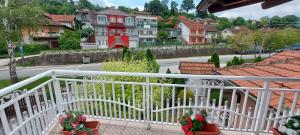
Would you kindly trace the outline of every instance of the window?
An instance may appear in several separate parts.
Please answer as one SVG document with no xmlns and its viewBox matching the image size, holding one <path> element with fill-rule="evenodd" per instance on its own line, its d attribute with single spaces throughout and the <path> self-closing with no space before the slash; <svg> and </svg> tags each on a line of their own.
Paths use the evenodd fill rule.
<svg viewBox="0 0 300 135">
<path fill-rule="evenodd" d="M 110 34 L 111 35 L 115 35 L 116 33 L 116 29 L 111 29 Z"/>
<path fill-rule="evenodd" d="M 99 40 L 98 42 L 100 47 L 101 46 L 107 46 L 107 40 L 102 41 L 104 40 Z"/>
<path fill-rule="evenodd" d="M 117 29 L 117 34 L 121 34 L 120 35 L 122 34 L 122 30 L 121 29 Z"/>
<path fill-rule="evenodd" d="M 99 22 L 103 23 L 107 23 L 107 17 L 105 16 L 98 16 L 98 18 L 97 18 Z"/>
<path fill-rule="evenodd" d="M 153 35 L 153 31 L 149 31 L 149 35 Z"/>
<path fill-rule="evenodd" d="M 123 18 L 118 18 L 117 21 L 119 23 L 123 23 Z"/>
<path fill-rule="evenodd" d="M 133 25 L 133 18 L 131 17 L 126 17 L 125 19 L 125 23 L 131 25 Z"/>
<path fill-rule="evenodd" d="M 105 28 L 99 28 L 98 31 L 98 35 L 102 36 L 107 35 L 107 29 Z"/>
<path fill-rule="evenodd" d="M 115 23 L 116 22 L 116 18 L 114 17 L 110 17 L 110 22 Z"/>
<path fill-rule="evenodd" d="M 133 34 L 133 29 L 126 29 L 126 33 L 129 35 Z"/>
<path fill-rule="evenodd" d="M 81 15 L 81 20 L 86 20 L 86 15 Z"/>
</svg>

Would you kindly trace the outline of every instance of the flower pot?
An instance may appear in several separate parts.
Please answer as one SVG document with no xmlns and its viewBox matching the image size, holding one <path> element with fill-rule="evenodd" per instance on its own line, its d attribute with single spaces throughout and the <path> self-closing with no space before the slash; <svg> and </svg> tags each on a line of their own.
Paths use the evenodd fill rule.
<svg viewBox="0 0 300 135">
<path fill-rule="evenodd" d="M 273 133 L 273 135 L 282 135 L 277 128 L 272 128 L 271 130 Z"/>
<path fill-rule="evenodd" d="M 195 135 L 219 135 L 220 134 L 220 130 L 216 124 L 205 124 L 207 125 L 203 126 L 202 131 L 199 131 L 195 132 Z"/>
<path fill-rule="evenodd" d="M 99 133 L 99 131 L 98 131 L 100 127 L 100 122 L 98 121 L 87 121 L 89 122 L 84 122 L 84 126 L 87 128 L 93 129 L 93 133 L 92 135 L 98 135 Z M 83 132 L 79 131 L 78 130 L 77 135 L 90 135 L 88 132 Z M 61 131 L 62 134 L 67 135 L 74 135 L 69 131 Z"/>
</svg>

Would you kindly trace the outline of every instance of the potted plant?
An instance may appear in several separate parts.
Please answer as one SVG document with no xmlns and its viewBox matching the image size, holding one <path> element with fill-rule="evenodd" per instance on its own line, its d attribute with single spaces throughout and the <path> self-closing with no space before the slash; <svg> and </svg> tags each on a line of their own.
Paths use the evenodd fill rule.
<svg viewBox="0 0 300 135">
<path fill-rule="evenodd" d="M 186 135 L 216 135 L 220 134 L 220 131 L 216 124 L 209 124 L 205 119 L 207 115 L 207 113 L 203 110 L 201 113 L 193 115 L 193 113 L 192 111 L 188 111 L 190 112 L 185 114 L 181 116 L 180 116 L 178 120 L 182 127 L 182 129 Z M 193 117 L 195 118 L 192 118 Z"/>
<path fill-rule="evenodd" d="M 62 134 L 67 135 L 98 135 L 98 130 L 100 126 L 100 125 L 99 121 L 86 121 L 86 116 L 84 116 L 82 112 L 76 111 L 68 111 L 70 112 L 65 112 L 65 115 L 64 115 L 59 118 L 60 124 L 63 128 L 63 129 L 61 132 Z"/>
<path fill-rule="evenodd" d="M 300 114 L 299 116 L 295 116 L 283 121 L 281 121 L 281 123 L 278 129 L 277 128 L 273 128 L 270 130 L 272 130 L 274 135 L 299 135 L 300 131 Z"/>
</svg>

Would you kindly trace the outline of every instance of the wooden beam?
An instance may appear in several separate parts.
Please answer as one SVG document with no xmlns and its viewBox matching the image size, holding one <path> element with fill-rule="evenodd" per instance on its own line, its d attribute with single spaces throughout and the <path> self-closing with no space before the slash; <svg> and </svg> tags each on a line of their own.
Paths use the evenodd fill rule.
<svg viewBox="0 0 300 135">
<path fill-rule="evenodd" d="M 215 4 L 211 5 L 208 9 L 209 12 L 214 13 L 223 11 L 232 9 L 237 8 L 248 5 L 259 3 L 265 0 L 240 0 L 244 2 L 240 3 L 232 4 L 229 3 L 230 5 L 227 4 L 227 6 L 223 6 L 220 4 Z"/>
<path fill-rule="evenodd" d="M 267 0 L 261 4 L 261 7 L 264 9 L 266 9 L 280 5 L 284 3 L 292 1 L 293 0 Z"/>
</svg>

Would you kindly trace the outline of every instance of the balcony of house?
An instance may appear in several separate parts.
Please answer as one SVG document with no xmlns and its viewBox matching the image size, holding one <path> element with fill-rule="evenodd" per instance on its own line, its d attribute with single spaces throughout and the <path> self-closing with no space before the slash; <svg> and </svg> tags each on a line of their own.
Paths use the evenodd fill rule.
<svg viewBox="0 0 300 135">
<path fill-rule="evenodd" d="M 59 32 L 46 32 L 48 33 L 43 32 L 40 32 L 36 33 L 32 35 L 34 39 L 35 38 L 57 38 L 61 35 L 60 34 Z"/>
<path fill-rule="evenodd" d="M 277 127 L 281 124 L 279 121 L 296 115 L 300 115 L 299 100 L 299 89 L 294 89 L 282 87 L 275 87 L 275 84 L 286 83 L 300 83 L 300 78 L 259 77 L 245 76 L 194 75 L 172 74 L 142 73 L 106 72 L 95 71 L 63 70 L 50 70 L 3 89 L 0 92 L 1 101 L 0 108 L 1 127 L 0 128 L 1 134 L 33 135 L 52 134 L 58 134 L 61 130 L 58 119 L 65 111 L 76 110 L 82 111 L 91 120 L 96 120 L 100 122 L 100 128 L 99 132 L 102 134 L 128 134 L 132 135 L 147 134 L 183 134 L 177 118 L 185 112 L 190 111 L 197 112 L 205 110 L 208 114 L 206 122 L 217 124 L 223 134 L 271 134 L 270 128 Z M 241 82 L 259 82 L 263 86 L 253 85 L 248 85 L 248 87 L 241 87 L 233 84 L 238 81 Z M 29 85 L 45 77 L 49 79 L 30 89 L 24 89 Z M 181 78 L 182 81 L 173 81 Z M 173 83 L 175 82 L 186 82 L 184 83 Z M 291 99 L 286 97 L 294 97 Z"/>
</svg>

